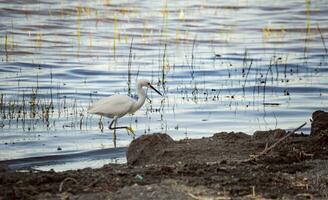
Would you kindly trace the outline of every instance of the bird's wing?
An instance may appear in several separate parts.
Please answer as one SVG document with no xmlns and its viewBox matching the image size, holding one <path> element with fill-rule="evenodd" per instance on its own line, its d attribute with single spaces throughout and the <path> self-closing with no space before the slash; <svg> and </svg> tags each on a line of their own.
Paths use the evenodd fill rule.
<svg viewBox="0 0 328 200">
<path fill-rule="evenodd" d="M 89 108 L 88 112 L 92 114 L 97 114 L 112 118 L 115 116 L 121 117 L 129 112 L 135 102 L 134 100 L 129 97 L 125 95 L 116 94 L 109 97 L 100 100 L 95 103 Z"/>
</svg>

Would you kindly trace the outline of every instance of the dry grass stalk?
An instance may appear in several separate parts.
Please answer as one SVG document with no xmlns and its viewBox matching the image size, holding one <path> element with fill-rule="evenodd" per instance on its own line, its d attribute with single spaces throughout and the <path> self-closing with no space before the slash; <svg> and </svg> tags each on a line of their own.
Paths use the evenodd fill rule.
<svg viewBox="0 0 328 200">
<path fill-rule="evenodd" d="M 283 141 L 285 140 L 292 135 L 297 131 L 299 130 L 307 124 L 306 122 L 304 123 L 303 124 L 292 131 L 288 133 L 288 134 L 281 138 L 275 143 L 269 147 L 266 147 L 262 152 L 257 155 L 251 155 L 250 158 L 247 159 L 242 161 L 242 162 L 246 162 L 255 161 L 260 157 L 267 154 L 270 151 Z"/>
</svg>

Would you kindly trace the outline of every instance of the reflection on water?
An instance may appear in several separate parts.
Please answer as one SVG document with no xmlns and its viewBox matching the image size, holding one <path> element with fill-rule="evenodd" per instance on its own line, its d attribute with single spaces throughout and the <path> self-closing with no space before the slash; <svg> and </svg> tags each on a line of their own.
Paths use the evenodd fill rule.
<svg viewBox="0 0 328 200">
<path fill-rule="evenodd" d="M 242 131 L 252 134 L 253 131 L 278 128 L 294 128 L 308 120 L 313 110 L 327 108 L 327 41 L 328 27 L 327 13 L 328 5 L 324 0 L 312 1 L 296 0 L 286 1 L 278 0 L 270 2 L 236 0 L 232 1 L 105 1 L 45 1 L 0 1 L 0 49 L 1 53 L 0 72 L 0 160 L 7 159 L 67 152 L 74 152 L 113 147 L 112 136 L 107 128 L 109 120 L 87 114 L 86 109 L 96 100 L 115 93 L 134 95 L 134 84 L 137 79 L 144 78 L 151 80 L 165 94 L 163 99 L 149 90 L 148 95 L 151 100 L 145 104 L 143 108 L 134 115 L 121 118 L 118 123 L 130 125 L 136 130 L 137 136 L 154 132 L 166 132 L 176 139 L 188 137 L 193 138 L 207 136 L 219 131 Z M 127 146 L 132 139 L 124 130 L 118 132 L 117 146 Z M 102 133 L 101 124 L 105 127 Z"/>
<path fill-rule="evenodd" d="M 9 169 L 14 170 L 24 171 L 32 169 L 41 170 L 45 170 L 47 171 L 52 169 L 56 171 L 62 171 L 75 169 L 79 169 L 87 167 L 94 168 L 98 168 L 108 163 L 116 163 L 114 164 L 126 163 L 126 159 L 125 156 L 127 148 L 125 146 L 120 148 L 114 148 L 102 149 L 85 152 L 61 152 L 61 154 L 54 155 L 40 156 L 9 160 L 5 162 Z"/>
<path fill-rule="evenodd" d="M 61 164 L 56 164 L 50 165 L 33 167 L 37 170 L 47 171 L 54 170 L 57 172 L 65 171 L 70 170 L 82 169 L 87 167 L 94 168 L 99 168 L 109 163 L 113 163 L 118 164 L 126 163 L 126 159 L 122 157 L 123 158 L 113 159 L 104 159 L 95 161 L 93 160 L 87 161 L 69 162 Z"/>
</svg>

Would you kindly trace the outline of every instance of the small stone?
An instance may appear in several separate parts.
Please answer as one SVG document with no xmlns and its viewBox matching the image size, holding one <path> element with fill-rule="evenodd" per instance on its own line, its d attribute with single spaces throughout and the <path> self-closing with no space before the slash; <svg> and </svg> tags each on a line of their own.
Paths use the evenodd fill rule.
<svg viewBox="0 0 328 200">
<path fill-rule="evenodd" d="M 136 179 L 142 181 L 144 179 L 141 175 L 137 174 L 135 177 Z"/>
</svg>

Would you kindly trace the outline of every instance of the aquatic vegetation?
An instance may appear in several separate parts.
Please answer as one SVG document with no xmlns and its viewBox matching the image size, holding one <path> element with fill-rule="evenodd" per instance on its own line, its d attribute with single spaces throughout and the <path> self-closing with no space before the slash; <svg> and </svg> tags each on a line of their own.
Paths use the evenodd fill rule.
<svg viewBox="0 0 328 200">
<path fill-rule="evenodd" d="M 317 29 L 320 34 L 320 36 L 324 49 L 326 54 L 328 54 L 328 52 L 325 42 L 325 40 L 322 34 L 321 30 L 319 26 L 319 24 L 317 24 Z"/>
<path fill-rule="evenodd" d="M 116 46 L 116 41 L 118 37 L 117 28 L 117 17 L 118 16 L 114 15 L 114 28 L 113 43 L 113 48 L 114 56 L 115 58 Z"/>
<path fill-rule="evenodd" d="M 42 33 L 37 33 L 36 36 L 35 43 L 35 47 L 40 49 L 41 47 L 42 49 Z"/>
<path fill-rule="evenodd" d="M 263 29 L 263 40 L 267 41 L 271 39 L 271 38 L 284 39 L 282 38 L 286 37 L 286 30 L 284 26 L 282 26 L 279 28 L 275 28 L 269 25 L 266 25 Z"/>
<path fill-rule="evenodd" d="M 82 9 L 80 6 L 76 8 L 77 12 L 77 32 L 76 30 L 77 39 L 78 47 L 80 47 L 81 39 L 81 35 L 80 24 Z"/>
</svg>

